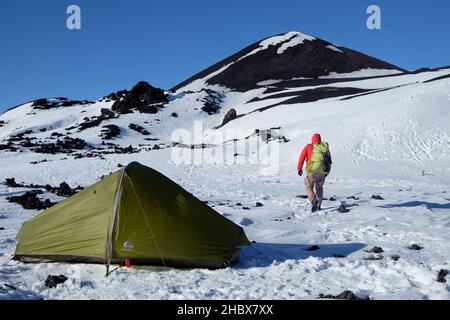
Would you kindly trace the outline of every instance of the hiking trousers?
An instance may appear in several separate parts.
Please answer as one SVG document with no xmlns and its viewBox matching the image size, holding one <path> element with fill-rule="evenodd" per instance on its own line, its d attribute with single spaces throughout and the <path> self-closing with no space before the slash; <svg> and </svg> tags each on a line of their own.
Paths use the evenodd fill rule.
<svg viewBox="0 0 450 320">
<path fill-rule="evenodd" d="M 322 202 L 323 196 L 323 188 L 325 181 L 325 175 L 313 173 L 307 173 L 306 177 L 305 178 L 305 185 L 308 198 L 311 201 L 316 200 L 314 199 L 318 200 L 318 205 L 320 206 Z"/>
</svg>

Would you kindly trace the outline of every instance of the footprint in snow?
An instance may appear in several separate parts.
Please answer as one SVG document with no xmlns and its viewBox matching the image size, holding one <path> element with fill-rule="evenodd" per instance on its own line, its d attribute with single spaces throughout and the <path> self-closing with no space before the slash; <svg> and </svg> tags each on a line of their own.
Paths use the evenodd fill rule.
<svg viewBox="0 0 450 320">
<path fill-rule="evenodd" d="M 246 218 L 243 218 L 240 222 L 239 224 L 244 226 L 248 226 L 254 223 L 254 221 L 250 219 Z"/>
</svg>

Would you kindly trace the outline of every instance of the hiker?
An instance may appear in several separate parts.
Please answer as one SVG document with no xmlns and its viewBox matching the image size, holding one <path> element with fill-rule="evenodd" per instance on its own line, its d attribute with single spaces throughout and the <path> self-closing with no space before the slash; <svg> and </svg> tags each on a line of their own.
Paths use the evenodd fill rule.
<svg viewBox="0 0 450 320">
<path fill-rule="evenodd" d="M 301 177 L 303 174 L 303 165 L 306 159 L 307 161 L 306 168 L 307 174 L 305 178 L 305 185 L 308 198 L 311 202 L 312 206 L 312 212 L 319 210 L 321 210 L 321 206 L 323 197 L 323 186 L 326 178 L 330 172 L 332 161 L 328 143 L 322 142 L 320 134 L 314 134 L 312 138 L 312 144 L 308 144 L 302 151 L 298 163 L 298 173 Z"/>
</svg>

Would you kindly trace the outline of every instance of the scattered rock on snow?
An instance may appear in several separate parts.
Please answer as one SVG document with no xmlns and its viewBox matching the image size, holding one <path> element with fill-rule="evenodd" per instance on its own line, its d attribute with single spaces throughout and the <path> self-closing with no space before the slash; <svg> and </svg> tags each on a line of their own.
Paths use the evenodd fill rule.
<svg viewBox="0 0 450 320">
<path fill-rule="evenodd" d="M 45 286 L 49 288 L 54 288 L 59 284 L 63 283 L 69 279 L 66 276 L 62 275 L 55 276 L 49 275 L 45 281 Z"/>
<path fill-rule="evenodd" d="M 366 258 L 363 259 L 365 260 L 372 261 L 383 260 L 384 258 L 384 256 L 383 255 L 379 255 L 375 256 L 374 255 L 370 256 Z"/>
<path fill-rule="evenodd" d="M 449 271 L 444 269 L 441 269 L 438 274 L 438 276 L 437 281 L 441 283 L 445 283 L 446 281 L 445 277 L 449 274 Z"/>
<path fill-rule="evenodd" d="M 409 248 L 411 250 L 421 250 L 424 248 L 416 244 L 412 244 Z"/>
<path fill-rule="evenodd" d="M 332 201 L 336 201 L 338 200 L 334 197 L 336 196 L 333 196 L 327 200 Z"/>
<path fill-rule="evenodd" d="M 256 207 L 263 207 L 264 205 L 260 202 L 256 202 Z"/>
<path fill-rule="evenodd" d="M 101 109 L 101 115 L 90 118 L 86 117 L 82 120 L 85 120 L 77 126 L 66 128 L 67 131 L 78 128 L 79 133 L 80 132 L 89 128 L 96 127 L 100 125 L 103 121 L 112 119 L 117 117 L 115 113 L 108 109 L 105 108 Z"/>
<path fill-rule="evenodd" d="M 150 135 L 150 132 L 149 132 L 141 126 L 137 125 L 133 123 L 132 123 L 128 126 L 130 129 L 142 134 L 143 135 Z"/>
<path fill-rule="evenodd" d="M 353 195 L 354 196 L 347 197 L 347 199 L 359 200 L 359 198 Z"/>
<path fill-rule="evenodd" d="M 382 196 L 378 195 L 372 195 L 371 199 L 378 200 L 385 200 Z"/>
<path fill-rule="evenodd" d="M 61 98 L 47 99 L 39 99 L 35 101 L 32 105 L 33 109 L 39 109 L 43 110 L 61 107 L 68 107 L 76 105 L 83 105 L 90 104 L 94 103 L 94 102 L 86 100 L 81 101 L 77 100 L 72 100 L 62 97 Z"/>
<path fill-rule="evenodd" d="M 7 198 L 8 201 L 12 203 L 17 203 L 21 205 L 24 209 L 31 210 L 44 210 L 56 204 L 52 203 L 48 198 L 43 201 L 37 197 L 37 194 L 42 194 L 42 191 L 30 191 L 20 196 L 12 196 Z"/>
<path fill-rule="evenodd" d="M 220 105 L 222 102 L 222 98 L 221 94 L 212 90 L 207 89 L 203 90 L 206 91 L 208 95 L 200 101 L 204 102 L 203 103 L 202 111 L 206 112 L 209 116 L 210 115 L 217 113 L 220 109 Z"/>
<path fill-rule="evenodd" d="M 6 229 L 4 227 L 0 227 L 0 231 L 2 231 Z"/>
<path fill-rule="evenodd" d="M 60 196 L 68 197 L 74 194 L 75 192 L 66 182 L 62 182 L 59 187 L 59 188 L 56 189 L 56 193 L 59 197 Z"/>
<path fill-rule="evenodd" d="M 356 296 L 352 291 L 347 290 L 336 296 L 328 294 L 329 295 L 320 294 L 319 297 L 321 299 L 330 299 L 349 300 L 370 300 L 370 297 L 366 296 L 362 298 Z"/>
<path fill-rule="evenodd" d="M 84 139 L 77 138 L 64 137 L 64 140 L 59 140 L 55 143 L 48 143 L 36 144 L 37 148 L 31 150 L 37 153 L 55 154 L 58 153 L 70 153 L 74 150 L 81 150 L 88 145 Z"/>
<path fill-rule="evenodd" d="M 105 140 L 109 140 L 120 135 L 121 131 L 119 127 L 117 125 L 111 124 L 110 125 L 106 125 L 102 127 L 101 133 L 100 137 Z"/>
<path fill-rule="evenodd" d="M 303 199 L 307 199 L 309 197 L 306 195 L 298 195 L 295 197 Z"/>
<path fill-rule="evenodd" d="M 55 193 L 59 196 L 67 197 L 72 195 L 79 191 L 85 189 L 79 186 L 73 189 L 65 182 L 63 182 L 57 187 L 53 187 L 48 184 L 46 185 L 37 185 L 33 184 L 27 185 L 23 183 L 20 184 L 16 182 L 15 178 L 6 178 L 4 184 L 12 188 L 23 188 L 40 189 L 44 189 L 48 192 Z M 42 191 L 38 190 L 34 191 L 36 194 L 42 194 Z"/>
<path fill-rule="evenodd" d="M 378 253 L 382 253 L 385 251 L 380 247 L 375 246 L 371 249 L 366 251 L 366 252 L 371 253 L 375 253 L 380 254 Z"/>
<path fill-rule="evenodd" d="M 346 208 L 344 204 L 341 204 L 338 210 L 340 213 L 348 213 L 350 210 Z"/>
</svg>

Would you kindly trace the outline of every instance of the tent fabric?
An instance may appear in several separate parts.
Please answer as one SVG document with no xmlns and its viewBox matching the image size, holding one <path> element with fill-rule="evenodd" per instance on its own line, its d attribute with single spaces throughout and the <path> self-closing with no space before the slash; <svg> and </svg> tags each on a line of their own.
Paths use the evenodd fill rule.
<svg viewBox="0 0 450 320">
<path fill-rule="evenodd" d="M 53 261 L 99 263 L 120 263 L 129 258 L 132 264 L 142 264 L 181 267 L 198 267 L 219 268 L 234 262 L 238 259 L 241 247 L 250 244 L 242 228 L 230 221 L 162 174 L 135 161 L 126 167 L 114 173 L 83 191 L 52 207 L 24 223 L 17 237 L 18 242 L 14 259 L 26 262 L 46 262 Z"/>
</svg>

